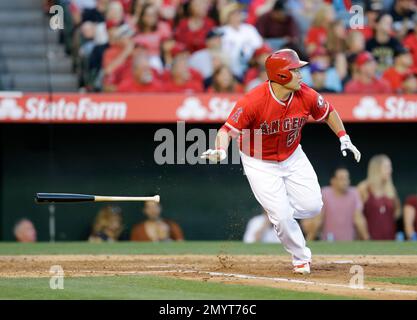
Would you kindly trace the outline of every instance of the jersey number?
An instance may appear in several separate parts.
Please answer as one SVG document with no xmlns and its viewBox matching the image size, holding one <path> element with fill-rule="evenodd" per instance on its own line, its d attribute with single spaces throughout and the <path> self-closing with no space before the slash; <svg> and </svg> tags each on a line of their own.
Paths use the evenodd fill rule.
<svg viewBox="0 0 417 320">
<path fill-rule="evenodd" d="M 300 131 L 300 129 L 296 129 L 292 131 L 288 134 L 287 139 L 287 147 L 290 147 L 297 139 L 299 135 Z"/>
</svg>

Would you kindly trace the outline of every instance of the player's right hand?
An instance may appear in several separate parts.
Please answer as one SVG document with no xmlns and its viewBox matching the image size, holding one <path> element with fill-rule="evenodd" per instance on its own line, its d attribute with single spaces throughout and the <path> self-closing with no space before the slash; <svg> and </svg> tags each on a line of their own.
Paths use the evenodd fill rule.
<svg viewBox="0 0 417 320">
<path fill-rule="evenodd" d="M 202 159 L 208 159 L 213 162 L 219 162 L 224 160 L 225 158 L 226 160 L 227 155 L 226 151 L 222 149 L 215 149 L 217 150 L 210 149 L 206 150 L 208 151 L 203 152 L 203 153 L 201 156 Z"/>
</svg>

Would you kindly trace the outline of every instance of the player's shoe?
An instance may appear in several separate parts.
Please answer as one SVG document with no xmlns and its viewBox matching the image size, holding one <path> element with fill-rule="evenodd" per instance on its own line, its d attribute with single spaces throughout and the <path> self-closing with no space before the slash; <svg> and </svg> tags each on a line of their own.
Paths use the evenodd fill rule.
<svg viewBox="0 0 417 320">
<path fill-rule="evenodd" d="M 300 274 L 305 275 L 310 274 L 310 264 L 308 261 L 307 263 L 296 265 L 294 266 L 293 273 L 298 274 Z"/>
</svg>

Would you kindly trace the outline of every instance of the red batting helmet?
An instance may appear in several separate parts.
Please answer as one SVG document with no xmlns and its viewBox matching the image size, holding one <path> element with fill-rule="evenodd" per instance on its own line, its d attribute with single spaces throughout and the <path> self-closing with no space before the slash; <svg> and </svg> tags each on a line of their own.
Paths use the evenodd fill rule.
<svg viewBox="0 0 417 320">
<path fill-rule="evenodd" d="M 281 49 L 268 56 L 265 62 L 265 66 L 267 74 L 269 80 L 276 82 L 282 85 L 284 85 L 290 82 L 292 78 L 291 69 L 299 68 L 305 66 L 309 62 L 301 61 L 298 55 L 294 50 L 290 49 Z"/>
</svg>

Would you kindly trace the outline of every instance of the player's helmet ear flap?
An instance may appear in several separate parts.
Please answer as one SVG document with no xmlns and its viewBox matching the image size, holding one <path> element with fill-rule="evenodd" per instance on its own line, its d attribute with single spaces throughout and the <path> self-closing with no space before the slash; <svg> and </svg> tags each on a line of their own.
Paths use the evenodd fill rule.
<svg viewBox="0 0 417 320">
<path fill-rule="evenodd" d="M 287 83 L 291 82 L 292 78 L 292 72 L 291 74 L 290 70 L 281 70 L 276 73 L 278 77 L 282 78 L 281 79 L 281 83 L 279 82 L 277 83 L 283 84 L 287 84 Z"/>
<path fill-rule="evenodd" d="M 290 71 L 292 69 L 300 68 L 309 63 L 299 59 L 298 54 L 294 50 L 290 49 L 281 49 L 268 56 L 265 62 L 265 67 L 267 74 L 269 80 L 276 82 L 282 85 L 288 84 L 292 79 L 292 75 Z"/>
</svg>

